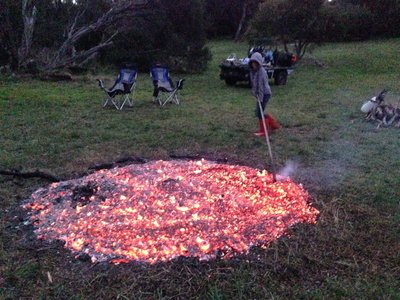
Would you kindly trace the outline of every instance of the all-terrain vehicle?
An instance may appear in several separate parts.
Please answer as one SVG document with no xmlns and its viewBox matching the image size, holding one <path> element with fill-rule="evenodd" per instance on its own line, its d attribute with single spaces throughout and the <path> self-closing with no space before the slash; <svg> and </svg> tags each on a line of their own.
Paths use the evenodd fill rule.
<svg viewBox="0 0 400 300">
<path fill-rule="evenodd" d="M 249 71 L 250 73 L 249 61 L 252 54 L 256 52 L 261 53 L 264 59 L 264 63 L 263 66 L 267 72 L 269 79 L 273 79 L 276 85 L 286 85 L 288 75 L 293 72 L 294 66 L 297 61 L 297 56 L 290 53 L 283 52 L 276 49 L 273 51 L 262 46 L 249 47 L 248 57 L 238 59 L 236 55 L 232 54 L 220 64 L 220 79 L 225 81 L 227 85 L 234 85 L 238 82 L 246 82 L 250 84 L 250 78 Z"/>
</svg>

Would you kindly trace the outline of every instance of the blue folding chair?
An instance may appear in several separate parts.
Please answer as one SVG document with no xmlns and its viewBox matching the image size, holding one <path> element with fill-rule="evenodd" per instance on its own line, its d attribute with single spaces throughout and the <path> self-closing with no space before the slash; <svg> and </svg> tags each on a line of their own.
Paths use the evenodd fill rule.
<svg viewBox="0 0 400 300">
<path fill-rule="evenodd" d="M 159 65 L 151 67 L 150 74 L 153 81 L 154 90 L 153 95 L 153 101 L 158 102 L 161 107 L 165 106 L 168 103 L 174 103 L 179 106 L 180 102 L 178 95 L 178 92 L 183 89 L 183 85 L 184 79 L 179 79 L 175 85 L 170 77 L 168 69 L 166 67 Z"/>
<path fill-rule="evenodd" d="M 113 86 L 109 89 L 105 88 L 102 80 L 98 79 L 99 87 L 106 93 L 107 97 L 103 102 L 103 107 L 106 107 L 108 105 L 112 105 L 118 110 L 122 110 L 125 105 L 132 107 L 133 105 L 133 95 L 135 90 L 136 84 L 137 74 L 137 70 L 133 68 L 122 68 Z"/>
</svg>

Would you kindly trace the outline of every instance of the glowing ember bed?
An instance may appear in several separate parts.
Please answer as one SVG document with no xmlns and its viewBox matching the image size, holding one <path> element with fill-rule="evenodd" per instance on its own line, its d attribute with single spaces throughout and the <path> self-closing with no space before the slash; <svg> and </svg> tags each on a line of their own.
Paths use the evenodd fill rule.
<svg viewBox="0 0 400 300">
<path fill-rule="evenodd" d="M 271 175 L 248 167 L 219 164 L 203 160 L 201 161 L 159 161 L 108 170 L 102 170 L 83 178 L 53 184 L 46 188 L 39 189 L 23 207 L 28 210 L 38 238 L 50 241 L 63 240 L 66 247 L 78 255 L 88 254 L 93 262 L 98 261 L 124 262 L 135 261 L 152 263 L 169 260 L 181 256 L 208 259 L 218 256 L 228 258 L 237 253 L 246 253 L 252 245 L 264 246 L 283 235 L 288 228 L 300 222 L 315 223 L 318 211 L 309 205 L 307 192 L 289 179 L 284 179 L 274 183 Z"/>
</svg>

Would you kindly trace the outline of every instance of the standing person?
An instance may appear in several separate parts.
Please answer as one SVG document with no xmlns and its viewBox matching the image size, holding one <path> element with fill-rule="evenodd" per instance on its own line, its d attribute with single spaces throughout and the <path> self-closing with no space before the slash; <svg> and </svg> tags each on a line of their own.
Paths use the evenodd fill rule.
<svg viewBox="0 0 400 300">
<path fill-rule="evenodd" d="M 249 63 L 250 67 L 250 77 L 252 88 L 252 94 L 256 99 L 256 115 L 259 120 L 259 131 L 254 134 L 260 136 L 264 136 L 265 133 L 261 114 L 263 114 L 267 104 L 272 96 L 271 89 L 268 82 L 268 76 L 266 71 L 263 67 L 263 59 L 262 55 L 258 51 L 251 56 Z M 276 121 L 271 118 L 267 113 L 265 118 L 266 122 L 266 128 L 273 129 L 280 128 Z M 263 111 L 260 111 L 258 102 L 260 100 Z"/>
</svg>

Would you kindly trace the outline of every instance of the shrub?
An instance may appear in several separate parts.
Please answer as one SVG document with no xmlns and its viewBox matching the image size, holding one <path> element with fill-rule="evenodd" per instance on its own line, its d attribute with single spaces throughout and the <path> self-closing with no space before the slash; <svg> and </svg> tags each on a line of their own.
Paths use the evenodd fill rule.
<svg viewBox="0 0 400 300">
<path fill-rule="evenodd" d="M 265 36 L 274 37 L 285 44 L 285 49 L 288 43 L 294 43 L 296 54 L 300 57 L 302 57 L 310 43 L 320 43 L 323 30 L 320 15 L 320 8 L 324 2 L 320 0 L 309 0 L 305 1 L 297 0 L 272 0 L 264 3 L 255 18 L 252 25 L 254 36 L 262 37 Z"/>
<path fill-rule="evenodd" d="M 115 47 L 103 53 L 102 60 L 103 62 L 119 64 L 128 61 L 135 63 L 140 70 L 147 71 L 152 64 L 157 63 L 166 64 L 171 70 L 181 72 L 191 73 L 203 71 L 211 57 L 209 49 L 205 47 L 206 40 L 203 16 L 203 7 L 201 1 L 197 0 L 162 0 L 154 10 L 134 19 L 129 23 L 125 24 L 126 29 L 115 41 Z"/>
<path fill-rule="evenodd" d="M 369 10 L 358 5 L 346 4 L 338 4 L 325 6 L 321 9 L 321 17 L 325 23 L 325 30 L 324 41 L 328 41 L 332 42 L 343 41 L 364 40 L 370 38 L 373 34 L 373 15 Z"/>
</svg>

